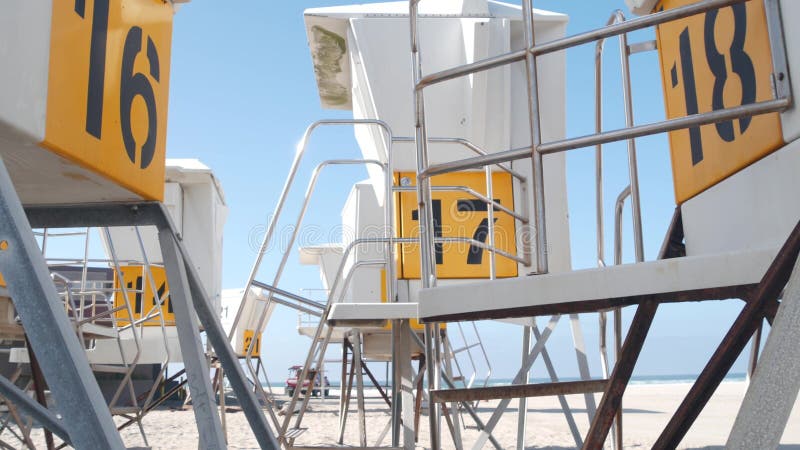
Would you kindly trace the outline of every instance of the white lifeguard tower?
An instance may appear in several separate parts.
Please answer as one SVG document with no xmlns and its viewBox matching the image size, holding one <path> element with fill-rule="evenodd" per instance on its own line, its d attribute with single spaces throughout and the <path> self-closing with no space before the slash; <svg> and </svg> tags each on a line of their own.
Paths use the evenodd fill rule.
<svg viewBox="0 0 800 450">
<path fill-rule="evenodd" d="M 166 121 L 173 17 L 181 0 L 159 1 L 140 0 L 50 1 L 4 3 L 0 17 L 0 241 L 2 338 L 12 340 L 8 355 L 12 364 L 30 363 L 36 401 L 16 385 L 21 370 L 0 376 L 0 392 L 20 429 L 22 445 L 31 446 L 28 416 L 45 427 L 48 446 L 53 448 L 53 433 L 66 445 L 84 449 L 120 449 L 125 447 L 111 414 L 123 415 L 142 429 L 141 416 L 168 396 L 156 398 L 157 386 L 142 387 L 134 378 L 162 379 L 169 362 L 183 363 L 202 448 L 224 448 L 225 442 L 212 387 L 207 353 L 199 340 L 202 326 L 216 367 L 223 368 L 263 448 L 278 447 L 219 322 L 222 230 L 227 212 L 221 190 L 209 168 L 192 159 L 166 163 Z M 56 236 L 85 239 L 81 257 L 69 259 L 47 253 L 47 245 L 58 248 Z M 103 258 L 90 257 L 89 229 L 101 229 Z M 120 381 L 111 391 L 102 392 L 94 372 Z M 45 381 L 57 407 L 45 397 Z M 153 377 L 151 366 L 161 371 Z"/>
<path fill-rule="evenodd" d="M 728 444 L 744 447 L 763 447 L 779 438 L 796 394 L 780 399 L 780 412 L 758 419 L 754 412 L 780 391 L 768 387 L 782 373 L 776 354 L 797 343 L 797 335 L 779 317 L 793 314 L 796 286 L 789 284 L 779 309 L 777 300 L 800 250 L 800 231 L 792 231 L 799 218 L 795 156 L 800 126 L 792 100 L 800 78 L 791 74 L 792 62 L 800 61 L 800 36 L 784 26 L 784 19 L 798 13 L 798 4 L 787 0 L 628 1 L 638 18 L 627 20 L 621 10 L 614 13 L 605 27 L 566 37 L 566 16 L 534 9 L 530 0 L 518 6 L 491 1 L 420 1 L 313 8 L 305 12 L 307 33 L 322 107 L 353 110 L 353 120 L 317 121 L 306 131 L 261 249 L 269 243 L 311 133 L 320 126 L 352 125 L 363 158 L 325 161 L 314 171 L 296 226 L 301 224 L 319 172 L 331 165 L 365 165 L 369 179 L 355 183 L 342 211 L 342 223 L 352 231 L 344 242 L 300 250 L 302 263 L 319 265 L 329 303 L 314 306 L 321 317 L 305 365 L 304 376 L 319 368 L 335 328 L 348 328 L 356 365 L 364 354 L 394 360 L 391 446 L 414 447 L 411 356 L 423 353 L 427 364 L 430 445 L 442 448 L 441 403 L 451 403 L 450 413 L 476 400 L 503 399 L 487 424 L 473 416 L 481 433 L 472 448 L 479 449 L 488 441 L 500 448 L 491 431 L 514 397 L 524 411 L 527 396 L 585 394 L 591 427 L 582 433 L 564 407 L 577 447 L 600 448 L 611 432 L 615 448 L 622 448 L 621 398 L 659 303 L 737 298 L 748 301 L 741 315 L 655 446 L 659 449 L 677 446 L 712 391 L 765 317 L 774 322 L 770 340 Z M 458 387 L 448 366 L 454 359 L 439 324 L 488 319 L 506 320 L 523 325 L 525 357 L 511 387 Z M 677 209 L 657 261 L 644 260 L 635 138 L 669 132 Z M 596 147 L 598 268 L 571 271 L 564 153 L 583 147 Z M 581 381 L 528 384 L 528 374 L 563 313 L 571 315 L 576 349 L 585 356 L 578 313 L 600 313 L 602 377 L 593 379 L 580 355 Z M 615 242 L 614 259 L 605 257 L 602 145 L 618 141 L 627 141 L 629 185 L 617 198 L 617 211 L 630 198 L 636 263 L 621 265 L 621 240 Z M 598 112 L 596 133 L 571 138 L 565 134 L 564 51 L 583 43 L 597 46 L 597 97 L 586 102 Z M 663 87 L 666 120 L 642 125 L 634 117 L 629 57 L 645 51 L 658 51 Z M 619 38 L 626 127 L 614 130 L 602 129 L 602 47 L 607 38 Z M 278 285 L 288 252 L 271 284 L 255 281 L 261 257 L 256 261 L 248 283 L 266 290 L 268 303 L 278 297 L 311 306 L 308 299 L 281 291 Z M 280 437 L 291 447 L 300 434 L 304 399 L 297 419 L 276 423 Z M 615 356 L 612 367 L 605 345 L 606 312 L 614 312 Z M 655 27 L 656 41 L 628 43 L 627 32 Z M 620 308 L 636 305 L 636 315 L 623 343 Z M 733 43 L 716 43 L 715 28 L 734 32 Z M 453 444 L 459 448 L 458 414 L 449 415 Z M 525 415 L 521 413 L 516 448 L 524 448 Z M 541 331 L 532 317 L 551 316 Z M 366 446 L 367 434 L 362 420 L 359 445 Z M 596 412 L 593 393 L 604 393 Z M 293 410 L 300 397 L 296 392 L 288 409 Z M 619 211 L 613 230 L 620 235 Z M 425 329 L 408 326 L 419 320 Z"/>
</svg>

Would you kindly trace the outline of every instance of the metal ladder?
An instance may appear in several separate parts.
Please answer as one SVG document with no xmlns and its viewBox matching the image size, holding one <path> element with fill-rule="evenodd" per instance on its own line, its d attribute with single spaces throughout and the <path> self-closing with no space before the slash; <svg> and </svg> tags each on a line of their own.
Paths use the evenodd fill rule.
<svg viewBox="0 0 800 450">
<path fill-rule="evenodd" d="M 296 154 L 276 207 L 270 219 L 258 254 L 245 287 L 245 295 L 235 317 L 229 336 L 231 340 L 241 321 L 248 288 L 257 287 L 267 291 L 266 304 L 257 322 L 254 332 L 258 336 L 266 328 L 269 309 L 273 303 L 294 307 L 295 301 L 304 304 L 298 311 L 309 313 L 307 306 L 315 306 L 315 316 L 319 315 L 319 321 L 300 378 L 305 379 L 313 367 L 321 367 L 330 338 L 331 330 L 326 324 L 331 305 L 342 300 L 342 296 L 356 270 L 362 267 L 379 265 L 386 267 L 387 289 L 387 298 L 395 299 L 396 283 L 393 252 L 394 244 L 419 243 L 419 239 L 395 237 L 394 226 L 393 193 L 416 189 L 408 186 L 393 186 L 393 175 L 390 149 L 386 162 L 362 159 L 323 160 L 314 170 L 287 246 L 282 253 L 279 265 L 271 284 L 256 280 L 263 256 L 271 241 L 308 144 L 309 139 L 314 130 L 321 126 L 362 125 L 377 126 L 381 128 L 388 143 L 403 142 L 413 142 L 413 137 L 393 137 L 387 124 L 379 120 L 367 119 L 348 120 L 321 120 L 309 126 L 298 145 Z M 385 218 L 386 228 L 385 237 L 354 239 L 343 251 L 342 261 L 329 291 L 327 303 L 323 305 L 303 297 L 281 290 L 278 286 L 298 231 L 305 215 L 319 175 L 323 168 L 333 165 L 377 165 L 385 173 Z M 502 251 L 494 246 L 492 215 L 495 209 L 511 215 L 518 221 L 524 223 L 528 221 L 527 215 L 516 213 L 493 200 L 491 171 L 487 169 L 487 195 L 483 195 L 465 186 L 441 186 L 435 190 L 464 192 L 494 207 L 489 209 L 489 244 L 470 238 L 437 238 L 436 243 L 451 242 L 468 243 L 489 251 L 491 255 L 490 276 L 494 278 L 494 261 L 496 254 L 528 265 L 530 251 L 522 248 L 522 257 Z M 282 439 L 288 446 L 304 431 L 300 426 L 310 398 L 299 399 L 300 391 L 296 389 L 288 407 L 288 411 L 294 411 L 299 400 L 301 404 L 294 425 L 290 428 L 291 414 L 287 416 L 280 422 L 269 407 L 268 412 Z M 383 258 L 358 262 L 345 274 L 345 266 L 348 258 L 355 248 L 371 245 L 383 248 Z M 459 145 L 478 155 L 488 154 L 465 138 L 433 138 L 437 142 Z M 247 350 L 244 358 L 253 380 L 258 380 L 252 361 L 255 340 Z M 522 175 L 503 165 L 499 165 L 500 169 L 519 179 L 525 179 Z M 266 395 L 258 382 L 255 389 L 266 400 Z M 393 383 L 392 398 L 398 398 L 397 383 Z M 475 359 L 471 352 L 475 346 L 468 342 L 469 356 L 474 363 Z M 393 445 L 397 444 L 397 434 L 393 432 Z M 485 384 L 492 372 L 488 372 L 484 380 Z M 470 383 L 477 377 L 473 373 Z M 482 358 L 487 356 L 483 351 Z"/>
<path fill-rule="evenodd" d="M 452 375 L 451 380 L 455 383 L 461 383 L 460 387 L 467 388 L 474 387 L 477 379 L 480 387 L 487 387 L 492 375 L 492 366 L 475 321 L 466 323 L 472 334 L 468 337 L 464 330 L 464 326 L 460 321 L 455 324 L 458 331 L 458 342 L 459 346 L 455 346 L 452 334 L 447 334 L 444 339 L 445 351 L 445 356 L 453 361 L 456 375 Z M 479 367 L 485 367 L 485 373 L 478 381 Z M 468 376 L 465 376 L 465 371 L 461 366 L 466 366 Z M 472 406 L 477 407 L 477 400 Z"/>
</svg>

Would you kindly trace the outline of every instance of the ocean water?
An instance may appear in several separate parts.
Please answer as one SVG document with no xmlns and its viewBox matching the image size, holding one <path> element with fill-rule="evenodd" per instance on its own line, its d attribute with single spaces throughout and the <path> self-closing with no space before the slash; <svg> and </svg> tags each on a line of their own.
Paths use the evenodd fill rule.
<svg viewBox="0 0 800 450">
<path fill-rule="evenodd" d="M 632 376 L 630 384 L 634 385 L 649 384 L 667 384 L 690 383 L 694 383 L 698 375 L 684 374 L 678 375 L 654 375 Z M 745 381 L 746 377 L 746 373 L 732 373 L 725 377 L 724 381 Z M 489 386 L 497 386 L 510 385 L 512 381 L 510 378 L 504 379 L 499 378 L 490 380 Z M 530 383 L 546 383 L 552 381 L 548 378 L 532 378 Z M 558 381 L 580 381 L 579 377 L 562 377 Z"/>
<path fill-rule="evenodd" d="M 634 385 L 665 384 L 694 383 L 698 375 L 686 374 L 681 374 L 677 375 L 652 375 L 632 376 L 630 384 Z M 488 386 L 498 386 L 511 385 L 513 379 L 509 378 L 496 378 L 489 381 Z M 746 377 L 746 373 L 731 373 L 726 376 L 724 381 L 745 381 Z M 532 378 L 529 383 L 546 383 L 552 381 L 548 378 Z M 580 381 L 579 377 L 562 377 L 558 381 Z M 330 380 L 330 388 L 339 388 L 340 384 L 338 380 Z M 382 386 L 389 386 L 384 380 L 379 380 Z M 481 380 L 475 380 L 475 387 L 479 384 Z M 368 380 L 364 381 L 369 385 Z"/>
</svg>

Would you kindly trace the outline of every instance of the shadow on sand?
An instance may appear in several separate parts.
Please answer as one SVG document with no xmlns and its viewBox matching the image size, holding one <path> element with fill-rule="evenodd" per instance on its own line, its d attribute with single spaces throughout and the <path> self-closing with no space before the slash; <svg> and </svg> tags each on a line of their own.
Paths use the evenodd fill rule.
<svg viewBox="0 0 800 450">
<path fill-rule="evenodd" d="M 537 409 L 531 408 L 528 413 L 560 414 L 564 411 L 560 408 Z M 623 413 L 640 414 L 658 414 L 658 411 L 654 411 L 641 409 L 629 409 L 625 408 Z M 493 412 L 496 408 L 486 407 L 480 407 L 475 411 L 480 412 Z M 571 410 L 573 414 L 585 414 L 587 413 L 586 409 L 581 409 L 573 408 Z M 507 412 L 515 412 L 519 409 L 512 407 L 506 409 Z"/>
<path fill-rule="evenodd" d="M 777 449 L 782 450 L 800 450 L 800 445 L 796 444 L 782 444 L 777 447 Z M 685 450 L 721 450 L 725 448 L 724 446 L 704 446 L 706 447 L 700 447 L 688 448 Z"/>
</svg>

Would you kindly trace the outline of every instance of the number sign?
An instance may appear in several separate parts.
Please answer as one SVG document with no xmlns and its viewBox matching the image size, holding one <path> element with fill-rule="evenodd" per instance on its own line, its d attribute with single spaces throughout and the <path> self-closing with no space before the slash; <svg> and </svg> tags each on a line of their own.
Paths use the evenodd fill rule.
<svg viewBox="0 0 800 450">
<path fill-rule="evenodd" d="M 455 191 L 432 191 L 432 207 L 435 237 L 448 237 L 469 238 L 488 244 L 488 232 L 489 228 L 487 204 L 465 192 Z M 468 243 L 436 243 L 435 249 L 438 278 L 488 278 L 490 253 L 479 246 Z M 397 215 L 401 237 L 419 237 L 419 229 L 416 192 L 400 192 L 399 197 Z M 512 254 L 516 254 L 516 238 L 514 218 L 504 212 L 494 209 L 495 229 L 495 247 Z M 432 186 L 466 186 L 481 194 L 486 195 L 485 172 L 466 172 L 432 177 Z M 420 278 L 420 257 L 418 244 L 401 244 L 400 249 L 400 272 L 402 279 Z M 496 201 L 512 210 L 514 206 L 512 182 L 510 175 L 504 172 L 493 174 L 493 194 Z M 517 263 L 498 254 L 495 259 L 497 277 L 512 277 L 517 275 Z M 417 179 L 413 173 L 399 173 L 400 185 L 415 185 Z"/>
<path fill-rule="evenodd" d="M 53 2 L 47 115 L 44 146 L 69 160 L 77 162 L 145 198 L 160 200 L 163 196 L 165 147 L 169 68 L 173 9 L 169 3 L 157 0 L 65 0 Z"/>
<path fill-rule="evenodd" d="M 657 30 L 666 109 L 668 118 L 680 117 L 772 99 L 771 80 L 772 63 L 763 1 L 751 1 L 660 25 Z M 783 144 L 779 114 L 771 114 L 748 117 L 670 132 L 670 140 L 676 199 L 681 203 L 775 150 Z M 663 0 L 656 10 L 674 8 L 695 2 L 692 0 Z"/>
<path fill-rule="evenodd" d="M 151 315 L 144 323 L 145 326 L 160 326 L 161 321 L 157 315 L 159 299 L 164 298 L 160 308 L 165 324 L 169 326 L 175 326 L 175 319 L 172 305 L 168 293 L 168 288 L 165 268 L 157 266 L 150 266 L 153 277 L 153 282 L 147 277 L 145 267 L 137 266 L 120 266 L 128 297 L 128 301 L 133 311 L 135 321 Z M 114 308 L 125 306 L 123 289 L 117 273 L 115 273 L 114 284 L 115 291 L 114 302 Z M 124 325 L 130 322 L 130 316 L 126 307 L 116 312 L 116 316 L 118 325 Z M 157 289 L 157 297 L 153 292 L 153 283 Z"/>
<path fill-rule="evenodd" d="M 386 283 L 386 273 L 385 269 L 380 269 L 380 281 L 381 299 L 381 303 L 385 303 L 387 302 L 386 298 L 387 294 Z M 415 331 L 424 331 L 424 324 L 420 323 L 419 319 L 411 318 L 409 321 L 410 328 Z M 386 320 L 383 329 L 387 331 L 392 330 L 392 320 Z M 443 322 L 439 324 L 439 329 L 446 330 L 447 323 Z"/>
<path fill-rule="evenodd" d="M 251 329 L 245 329 L 244 331 L 243 338 L 242 355 L 246 355 L 249 347 L 252 343 L 255 332 Z M 260 346 L 261 336 L 259 335 L 255 342 L 253 350 L 252 356 L 256 357 L 260 356 Z"/>
</svg>

